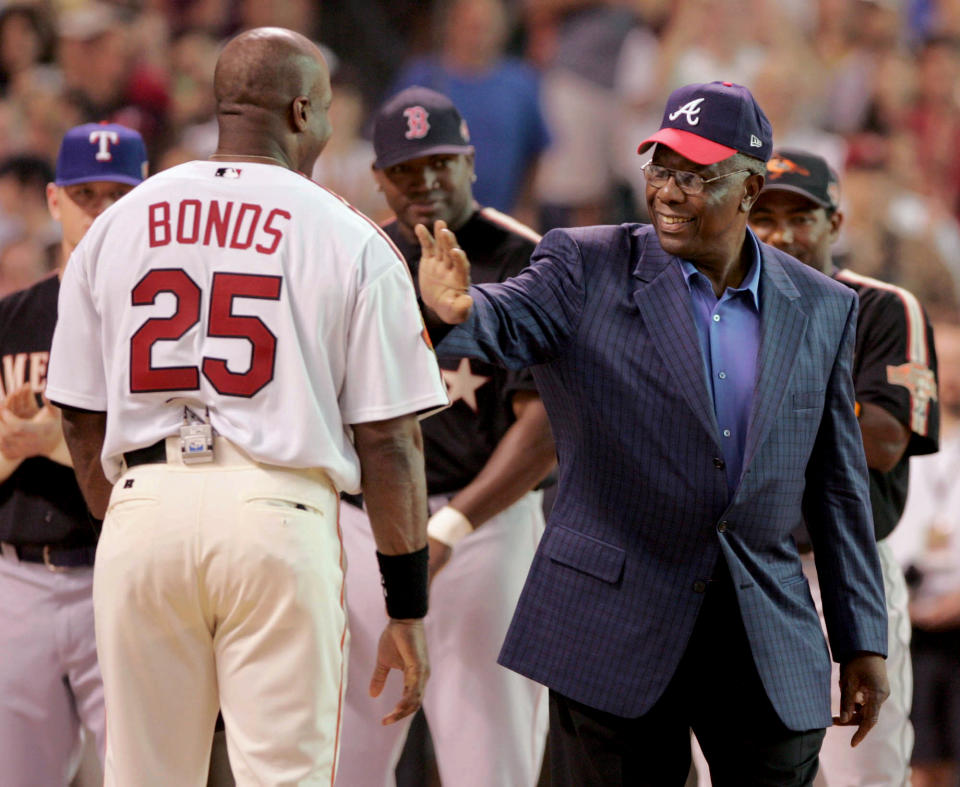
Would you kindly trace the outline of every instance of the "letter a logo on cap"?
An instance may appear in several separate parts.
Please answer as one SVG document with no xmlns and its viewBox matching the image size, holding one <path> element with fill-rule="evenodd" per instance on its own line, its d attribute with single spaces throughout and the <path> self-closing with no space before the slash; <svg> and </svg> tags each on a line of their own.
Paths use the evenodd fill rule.
<svg viewBox="0 0 960 787">
<path fill-rule="evenodd" d="M 109 148 L 111 144 L 117 145 L 119 141 L 119 136 L 115 131 L 105 130 L 98 130 L 90 133 L 89 140 L 91 144 L 99 144 L 99 148 L 95 158 L 99 161 L 109 161 L 113 158 Z"/>
<path fill-rule="evenodd" d="M 403 114 L 407 120 L 408 126 L 405 136 L 406 139 L 421 139 L 425 137 L 429 131 L 430 127 L 428 120 L 429 114 L 425 108 L 419 105 L 406 108 Z"/>
<path fill-rule="evenodd" d="M 700 105 L 705 99 L 701 97 L 688 102 L 670 114 L 669 121 L 675 121 L 681 114 L 685 116 L 689 125 L 694 126 L 698 125 L 700 120 L 699 116 L 701 109 Z"/>
</svg>

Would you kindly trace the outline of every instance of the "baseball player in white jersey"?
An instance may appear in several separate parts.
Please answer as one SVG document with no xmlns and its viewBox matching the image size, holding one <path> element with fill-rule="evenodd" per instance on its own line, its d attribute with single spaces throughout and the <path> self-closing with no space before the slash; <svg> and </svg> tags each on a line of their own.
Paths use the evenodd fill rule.
<svg viewBox="0 0 960 787">
<path fill-rule="evenodd" d="M 547 729 L 548 697 L 544 686 L 498 665 L 496 659 L 544 526 L 541 493 L 533 490 L 555 465 L 556 453 L 546 413 L 529 371 L 509 372 L 479 361 L 451 356 L 439 358 L 452 406 L 423 422 L 427 483 L 430 497 L 431 611 L 424 623 L 431 654 L 431 688 L 424 703 L 442 782 L 459 787 L 533 787 L 539 778 Z M 474 150 L 465 124 L 451 100 L 428 88 L 410 87 L 390 99 L 379 111 L 374 125 L 374 175 L 396 218 L 383 226 L 415 272 L 420 260 L 420 244 L 414 233 L 415 224 L 442 219 L 457 231 L 458 242 L 470 258 L 473 281 L 499 282 L 527 267 L 538 238 L 532 230 L 496 211 L 478 206 L 472 192 Z M 385 787 L 392 784 L 404 742 L 405 724 L 383 729 L 358 683 L 350 682 L 344 710 L 343 745 L 339 787 Z M 364 511 L 345 502 L 340 513 L 349 565 L 348 610 L 363 621 L 356 629 L 350 660 L 351 675 L 368 671 L 373 663 L 382 613 L 371 580 L 377 575 Z"/>
<path fill-rule="evenodd" d="M 315 45 L 292 31 L 264 27 L 241 34 L 224 47 L 214 77 L 221 138 L 212 160 L 191 162 L 162 172 L 102 215 L 76 250 L 63 284 L 50 364 L 48 396 L 64 406 L 65 432 L 84 495 L 94 514 L 106 513 L 95 566 L 94 607 L 108 718 L 106 785 L 204 785 L 215 718 L 222 707 L 231 764 L 238 784 L 331 784 L 335 773 L 348 637 L 344 605 L 343 556 L 337 519 L 339 490 L 363 492 L 368 501 L 389 614 L 370 688 L 377 695 L 391 666 L 404 670 L 403 696 L 383 720 L 390 723 L 417 710 L 428 672 L 422 623 L 426 610 L 426 498 L 418 414 L 447 404 L 435 357 L 425 337 L 408 269 L 377 226 L 305 177 L 329 136 L 330 85 L 326 64 Z"/>
<path fill-rule="evenodd" d="M 47 185 L 47 204 L 62 230 L 60 264 L 56 273 L 0 300 L 0 354 L 5 372 L 0 389 L 0 696 L 0 781 L 6 787 L 67 786 L 78 767 L 82 741 L 81 725 L 94 735 L 98 757 L 103 758 L 105 725 L 103 691 L 95 646 L 92 592 L 94 559 L 98 528 L 89 515 L 70 462 L 56 407 L 35 399 L 43 390 L 50 346 L 57 317 L 57 302 L 63 266 L 96 217 L 145 178 L 148 156 L 139 133 L 116 124 L 89 124 L 69 129 L 61 143 L 53 182 Z"/>
</svg>

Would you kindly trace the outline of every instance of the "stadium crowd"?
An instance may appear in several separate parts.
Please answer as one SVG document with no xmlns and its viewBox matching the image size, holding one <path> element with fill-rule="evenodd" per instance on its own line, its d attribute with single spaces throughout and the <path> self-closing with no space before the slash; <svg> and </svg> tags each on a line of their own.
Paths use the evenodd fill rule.
<svg viewBox="0 0 960 787">
<path fill-rule="evenodd" d="M 334 72 L 333 138 L 314 175 L 375 219 L 387 214 L 368 172 L 373 153 L 366 138 L 369 110 L 398 89 L 417 82 L 452 95 L 476 135 L 499 134 L 497 150 L 477 144 L 478 200 L 515 214 L 537 228 L 626 220 L 643 215 L 641 157 L 635 156 L 636 141 L 657 125 L 664 98 L 679 84 L 721 78 L 750 86 L 771 118 L 777 144 L 820 152 L 841 173 L 848 221 L 839 250 L 855 270 L 912 288 L 936 318 L 956 308 L 960 286 L 960 88 L 960 11 L 948 0 L 679 0 L 516 0 L 469 0 L 453 3 L 376 2 L 322 3 L 305 0 L 130 0 L 114 2 L 48 1 L 7 3 L 0 12 L 0 292 L 14 291 L 52 268 L 57 239 L 46 212 L 42 193 L 63 132 L 84 121 L 112 120 L 139 130 L 147 142 L 152 172 L 211 153 L 215 142 L 211 80 L 218 48 L 226 36 L 247 28 L 272 23 L 302 32 L 325 46 Z"/>
<path fill-rule="evenodd" d="M 211 79 L 218 48 L 227 35 L 271 23 L 300 31 L 325 45 L 334 73 L 333 138 L 316 169 L 317 178 L 377 219 L 387 213 L 368 171 L 373 153 L 365 136 L 370 109 L 400 88 L 417 82 L 450 94 L 478 134 L 500 134 L 496 151 L 477 144 L 478 199 L 540 228 L 632 219 L 643 214 L 641 159 L 635 155 L 636 141 L 657 125 L 664 98 L 679 84 L 722 78 L 750 86 L 771 118 L 777 145 L 802 147 L 822 154 L 841 173 L 848 221 L 839 250 L 855 270 L 906 286 L 916 292 L 935 318 L 956 308 L 960 277 L 960 158 L 960 11 L 949 0 L 679 0 L 516 0 L 473 0 L 451 3 L 376 2 L 322 3 L 305 0 L 130 0 L 114 2 L 50 1 L 7 3 L 0 13 L 0 292 L 14 291 L 51 268 L 57 239 L 46 214 L 42 192 L 62 134 L 80 122 L 110 120 L 136 128 L 146 139 L 152 172 L 211 153 L 215 140 Z"/>
<path fill-rule="evenodd" d="M 419 84 L 447 94 L 461 110 L 476 144 L 476 199 L 537 229 L 645 220 L 644 179 L 636 144 L 657 129 L 665 99 L 681 84 L 725 79 L 749 87 L 771 120 L 775 146 L 801 148 L 822 155 L 840 174 L 845 222 L 834 252 L 837 265 L 907 288 L 917 296 L 935 325 L 960 325 L 960 4 L 953 0 L 433 0 L 349 0 L 343 3 L 308 0 L 20 0 L 0 5 L 0 297 L 28 286 L 60 266 L 60 228 L 48 212 L 45 193 L 64 132 L 80 123 L 110 121 L 138 130 L 146 143 L 151 173 L 212 154 L 217 144 L 212 72 L 223 42 L 242 30 L 266 25 L 288 27 L 320 43 L 331 68 L 334 97 L 330 115 L 334 133 L 311 175 L 379 222 L 392 215 L 369 170 L 374 159 L 369 127 L 375 107 L 404 87 Z M 907 569 L 917 566 L 922 525 L 918 523 L 898 553 Z M 952 563 L 946 588 L 960 586 L 960 565 Z M 960 631 L 960 613 L 937 626 Z M 960 740 L 960 715 L 946 737 Z M 927 484 L 919 494 L 945 494 Z M 951 522 L 955 555 L 959 527 Z"/>
</svg>

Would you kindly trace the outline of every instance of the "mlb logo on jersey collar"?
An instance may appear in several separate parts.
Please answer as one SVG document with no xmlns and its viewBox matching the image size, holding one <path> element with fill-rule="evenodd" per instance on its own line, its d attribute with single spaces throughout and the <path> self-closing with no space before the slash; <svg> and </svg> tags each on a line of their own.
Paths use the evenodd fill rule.
<svg viewBox="0 0 960 787">
<path fill-rule="evenodd" d="M 772 150 L 772 128 L 767 118 L 747 88 L 730 82 L 712 82 L 705 84 L 691 84 L 675 90 L 668 99 L 659 130 L 640 144 L 637 153 L 643 153 L 655 143 L 661 143 L 698 164 L 710 165 L 740 152 L 763 161 L 769 160 Z"/>
</svg>

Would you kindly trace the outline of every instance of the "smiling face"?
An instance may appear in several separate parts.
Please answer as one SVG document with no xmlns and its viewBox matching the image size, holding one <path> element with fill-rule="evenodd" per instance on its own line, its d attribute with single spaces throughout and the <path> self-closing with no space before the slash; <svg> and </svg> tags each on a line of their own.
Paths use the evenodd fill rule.
<svg viewBox="0 0 960 787">
<path fill-rule="evenodd" d="M 832 267 L 830 248 L 838 235 L 843 215 L 838 210 L 830 213 L 803 195 L 779 189 L 774 189 L 762 193 L 750 213 L 750 226 L 761 241 L 770 244 L 823 273 L 829 273 Z"/>
<path fill-rule="evenodd" d="M 412 159 L 381 169 L 372 170 L 390 208 L 396 215 L 404 234 L 413 239 L 413 229 L 419 222 L 431 229 L 435 220 L 443 220 L 454 231 L 464 223 L 473 211 L 472 183 L 474 175 L 474 158 L 472 154 L 435 154 Z"/>
<path fill-rule="evenodd" d="M 672 176 L 660 189 L 647 183 L 646 196 L 648 211 L 662 248 L 669 253 L 697 264 L 725 265 L 732 259 L 739 256 L 744 236 L 747 214 L 763 183 L 762 176 L 745 172 L 705 184 L 702 193 L 692 195 L 683 193 Z M 657 144 L 652 160 L 656 164 L 670 169 L 694 172 L 707 179 L 744 168 L 742 158 L 734 156 L 709 166 L 699 165 L 661 144 Z"/>
</svg>

